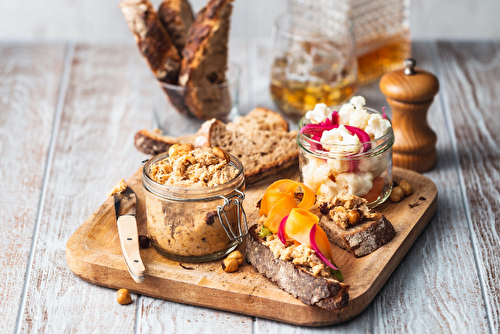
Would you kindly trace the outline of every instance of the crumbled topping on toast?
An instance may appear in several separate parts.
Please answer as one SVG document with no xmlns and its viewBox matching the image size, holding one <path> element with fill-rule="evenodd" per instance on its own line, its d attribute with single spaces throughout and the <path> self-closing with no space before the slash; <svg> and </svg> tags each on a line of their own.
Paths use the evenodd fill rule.
<svg viewBox="0 0 500 334">
<path fill-rule="evenodd" d="M 329 202 L 322 202 L 317 204 L 322 214 L 327 216 L 339 226 L 346 229 L 359 223 L 365 220 L 376 219 L 380 219 L 380 213 L 370 210 L 367 205 L 367 201 L 363 198 L 346 193 L 342 193 L 332 198 Z"/>
</svg>

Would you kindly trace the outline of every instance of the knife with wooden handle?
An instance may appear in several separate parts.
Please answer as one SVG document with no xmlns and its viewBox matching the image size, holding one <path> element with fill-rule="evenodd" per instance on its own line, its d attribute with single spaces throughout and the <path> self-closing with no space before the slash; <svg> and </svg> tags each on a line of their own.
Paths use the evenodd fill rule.
<svg viewBox="0 0 500 334">
<path fill-rule="evenodd" d="M 136 283 L 143 283 L 145 278 L 145 268 L 140 256 L 138 232 L 136 218 L 136 196 L 132 189 L 128 187 L 122 192 L 113 194 L 114 198 L 115 207 L 119 237 L 123 258 L 130 274 Z"/>
</svg>

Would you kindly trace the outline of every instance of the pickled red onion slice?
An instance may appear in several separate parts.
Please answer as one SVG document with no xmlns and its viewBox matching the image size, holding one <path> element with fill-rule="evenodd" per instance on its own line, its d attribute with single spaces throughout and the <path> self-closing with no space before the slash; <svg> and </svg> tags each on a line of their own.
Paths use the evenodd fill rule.
<svg viewBox="0 0 500 334">
<path fill-rule="evenodd" d="M 317 224 L 314 224 L 311 229 L 310 234 L 310 242 L 311 248 L 315 251 L 318 256 L 326 265 L 335 270 L 340 270 L 334 266 L 326 257 L 320 250 L 316 242 L 316 234 Z"/>
<path fill-rule="evenodd" d="M 282 244 L 286 246 L 286 242 L 285 227 L 289 215 L 288 215 L 284 217 L 281 222 L 278 229 L 278 237 L 282 243 Z"/>
</svg>

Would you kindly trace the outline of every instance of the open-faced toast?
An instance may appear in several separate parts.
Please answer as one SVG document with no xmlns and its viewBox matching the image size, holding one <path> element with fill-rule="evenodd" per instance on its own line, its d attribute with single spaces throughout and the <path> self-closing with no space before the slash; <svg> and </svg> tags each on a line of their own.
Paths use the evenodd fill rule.
<svg viewBox="0 0 500 334">
<path fill-rule="evenodd" d="M 277 258 L 269 247 L 264 244 L 264 240 L 258 234 L 256 224 L 249 229 L 247 240 L 246 255 L 247 261 L 251 264 L 262 274 L 278 285 L 282 289 L 300 300 L 307 305 L 315 305 L 333 311 L 340 310 L 348 306 L 349 298 L 348 292 L 349 285 L 342 283 L 335 279 L 330 277 L 318 277 L 313 275 L 304 268 L 291 262 Z"/>
<path fill-rule="evenodd" d="M 349 251 L 356 257 L 361 257 L 370 254 L 393 239 L 396 233 L 392 225 L 381 213 L 368 209 L 365 199 L 351 195 L 341 194 L 326 202 L 321 202 L 317 203 L 319 210 L 322 215 L 318 224 L 326 233 L 331 243 Z"/>
</svg>

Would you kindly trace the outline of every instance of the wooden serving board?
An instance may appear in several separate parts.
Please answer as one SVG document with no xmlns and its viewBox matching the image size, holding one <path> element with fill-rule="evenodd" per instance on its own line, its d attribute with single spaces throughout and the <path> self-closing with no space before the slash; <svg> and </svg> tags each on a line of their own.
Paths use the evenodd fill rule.
<svg viewBox="0 0 500 334">
<path fill-rule="evenodd" d="M 325 326 L 345 321 L 361 313 L 370 303 L 430 220 L 437 207 L 437 189 L 433 182 L 420 174 L 405 169 L 393 168 L 395 182 L 406 178 L 413 187 L 413 194 L 396 203 L 389 201 L 377 208 L 392 222 L 396 231 L 395 239 L 373 253 L 361 258 L 356 258 L 346 251 L 332 246 L 335 261 L 342 271 L 346 283 L 350 285 L 350 297 L 349 306 L 341 311 L 331 312 L 315 306 L 306 305 L 280 289 L 244 261 L 236 273 L 226 273 L 221 269 L 221 260 L 198 264 L 181 263 L 164 258 L 151 247 L 140 252 L 146 268 L 146 278 L 143 284 L 136 283 L 129 274 L 122 256 L 118 237 L 114 207 L 112 198 L 107 199 L 68 240 L 66 253 L 69 267 L 77 276 L 92 283 L 111 288 L 126 288 L 136 293 L 177 302 L 255 316 L 298 325 L 313 326 Z M 276 180 L 285 178 L 298 179 L 298 169 L 294 167 L 246 188 L 244 204 L 250 226 L 257 220 L 258 211 L 255 205 L 269 185 Z M 147 234 L 144 199 L 141 182 L 142 167 L 127 182 L 137 194 L 138 203 L 137 214 L 139 234 Z M 238 248 L 244 252 L 243 244 Z"/>
</svg>

